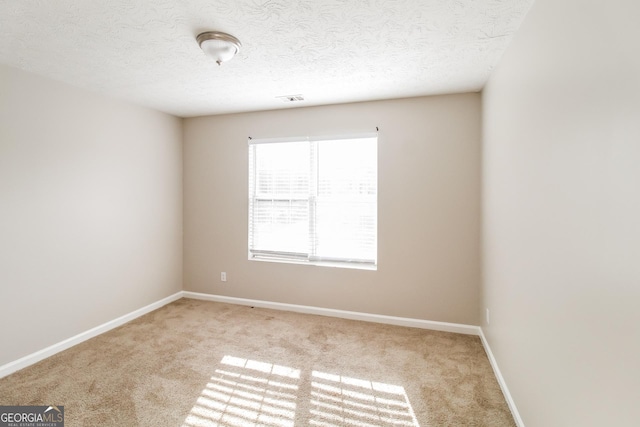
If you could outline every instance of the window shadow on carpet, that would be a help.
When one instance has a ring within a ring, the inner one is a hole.
[[[253,426],[280,427],[293,427],[297,424],[324,427],[339,427],[344,426],[367,427],[393,426],[420,427],[406,393],[405,389],[401,386],[348,377],[320,371],[305,372],[295,368],[227,355],[223,357],[210,380],[200,395],[181,427],[244,427]]]

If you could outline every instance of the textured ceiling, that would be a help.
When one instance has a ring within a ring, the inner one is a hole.
[[[534,0],[108,0],[0,0],[0,62],[38,74],[183,117],[213,114],[472,91],[481,89]],[[195,40],[197,33],[210,30],[227,32],[241,39],[243,47],[234,59],[219,66],[202,52]],[[276,97],[301,93],[306,100],[294,103],[285,103]]]

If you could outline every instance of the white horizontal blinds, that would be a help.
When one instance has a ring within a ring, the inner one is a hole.
[[[279,258],[300,260],[363,263],[375,265],[377,256],[377,133],[347,137],[297,140],[266,140],[250,141],[250,174],[249,251],[252,258]]]
[[[316,218],[315,234],[311,236],[314,250],[313,257],[320,260],[361,262],[375,264],[377,251],[377,137],[317,141],[318,170],[316,204],[315,208]]]
[[[261,144],[250,144],[250,210],[249,251],[255,254],[285,254],[307,258],[309,247],[308,240],[309,214],[309,190],[310,176],[309,165],[310,147],[307,141]]]

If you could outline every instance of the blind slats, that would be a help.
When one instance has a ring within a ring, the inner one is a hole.
[[[299,261],[365,264],[375,265],[377,260],[377,135],[367,136],[358,135],[352,138],[341,136],[337,138],[267,140],[249,141],[249,259],[273,259]]]

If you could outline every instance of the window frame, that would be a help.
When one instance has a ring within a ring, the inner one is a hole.
[[[249,178],[248,193],[248,237],[247,242],[248,260],[333,267],[369,270],[377,270],[378,260],[378,168],[379,132],[364,132],[336,135],[272,138],[249,138],[247,143],[249,160],[248,171]],[[308,203],[309,230],[307,237],[311,242],[313,233],[311,229],[317,226],[317,221],[313,221],[319,192],[318,178],[319,174],[318,170],[317,147],[315,153],[309,153],[310,169],[309,187],[313,189],[307,196],[281,198],[275,197],[267,197],[263,194],[256,198],[257,174],[252,167],[252,161],[255,169],[255,151],[250,150],[252,145],[299,142],[317,143],[323,141],[331,141],[364,139],[367,138],[375,138],[375,154],[376,158],[375,171],[375,194],[365,197],[373,199],[375,211],[374,220],[374,259],[366,259],[331,257],[324,257],[309,253],[268,250],[251,249],[253,218],[252,208],[255,209],[255,202],[252,206],[252,196],[254,201],[274,202],[279,200],[283,202],[294,200]]]

